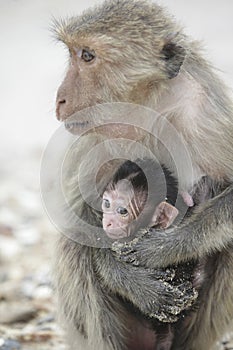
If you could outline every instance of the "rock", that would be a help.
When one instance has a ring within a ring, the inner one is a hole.
[[[43,300],[47,300],[51,298],[52,296],[52,289],[48,286],[41,286],[37,287],[35,291],[33,296],[34,296],[35,299]]]
[[[37,310],[31,305],[27,304],[12,303],[2,303],[4,304],[0,304],[0,323],[5,324],[12,324],[22,322],[27,322],[34,318],[37,314]]]
[[[15,231],[15,235],[18,241],[21,245],[28,246],[32,246],[39,243],[40,238],[41,238],[39,230],[35,227],[31,227],[26,225],[21,225],[23,226],[19,228]]]
[[[55,321],[55,318],[53,314],[49,314],[45,317],[41,318],[37,321],[37,325],[41,326],[47,323],[50,323]]]
[[[0,338],[0,350],[17,350],[21,349],[21,347],[20,343],[14,340],[8,339],[6,339]]]
[[[54,337],[54,333],[52,331],[48,330],[43,331],[37,331],[36,329],[36,331],[29,333],[25,333],[20,335],[19,338],[22,342],[33,342],[37,343],[46,342]],[[0,349],[1,350],[1,347]]]
[[[1,224],[0,225],[0,235],[7,236],[11,236],[12,238],[13,234],[13,227],[9,225]]]
[[[19,296],[20,298],[20,293],[19,288],[16,282],[11,280],[11,281],[2,282],[1,284],[0,293],[0,301],[11,301],[18,300]],[[0,309],[1,311],[1,307],[0,305]]]
[[[20,287],[19,287],[21,292],[25,297],[29,298],[33,298],[36,285],[34,280],[29,278],[25,278],[21,283]]]
[[[11,209],[10,209],[5,206],[6,207],[2,207],[0,213],[0,221],[1,225],[6,226],[7,226],[10,222],[13,227],[18,225],[20,223],[21,219],[20,214],[16,212]]]
[[[1,259],[5,261],[9,261],[13,259],[19,254],[22,252],[22,251],[19,245],[14,238],[5,236],[0,236],[0,255]]]

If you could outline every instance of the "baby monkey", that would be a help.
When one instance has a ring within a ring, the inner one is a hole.
[[[177,180],[166,167],[151,159],[141,159],[134,162],[127,160],[118,169],[114,175],[111,182],[107,185],[103,194],[102,206],[103,216],[102,223],[104,231],[109,238],[116,240],[129,237],[132,239],[132,235],[136,234],[138,229],[147,227],[167,228],[173,223],[179,212],[177,208],[174,206],[178,195],[178,187]],[[154,318],[147,318],[136,309],[131,306],[130,313],[137,316],[143,324],[147,322],[148,327],[154,331],[155,340],[154,350],[170,350],[177,327],[179,327],[179,323],[164,323],[159,321]],[[170,267],[174,273],[169,282],[175,286],[188,281],[194,288],[194,284],[196,265],[195,261],[184,265]],[[193,198],[188,194],[179,193],[184,201],[188,198]],[[193,289],[195,301],[198,295],[197,289]],[[129,347],[136,350],[137,346],[137,341]],[[182,314],[177,318],[182,320]],[[187,315],[188,310],[183,312]],[[139,233],[143,236],[143,232]],[[114,249],[114,242],[112,248]]]
[[[114,175],[112,180],[107,186],[103,194],[102,208],[103,214],[102,224],[107,236],[113,239],[117,239],[129,237],[138,229],[148,227],[167,228],[173,223],[179,212],[174,206],[176,201],[178,192],[177,183],[175,178],[166,167],[153,160],[147,159],[142,160],[137,160],[136,162],[126,161],[120,166]]]

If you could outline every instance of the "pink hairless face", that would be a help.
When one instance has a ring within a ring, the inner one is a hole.
[[[119,181],[114,189],[108,189],[104,192],[102,204],[103,218],[102,222],[103,228],[108,236],[113,239],[118,239],[130,236],[129,223],[133,221],[136,216],[135,210],[132,204],[132,198],[134,197],[134,193],[130,181],[125,179],[120,181]]]
[[[107,236],[113,239],[119,239],[129,237],[131,234],[132,225],[129,225],[135,220],[137,220],[145,204],[145,200],[146,196],[133,191],[133,187],[130,181],[125,179],[119,181],[116,185],[114,189],[107,188],[103,195],[102,207],[103,215],[102,223],[104,231],[106,232]],[[170,226],[178,214],[178,210],[174,206],[164,201],[157,205],[151,214],[150,220],[147,224],[148,227],[157,226],[161,228],[166,228]],[[141,198],[134,198],[136,197],[141,195]]]

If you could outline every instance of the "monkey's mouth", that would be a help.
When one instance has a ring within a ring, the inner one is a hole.
[[[124,228],[121,228],[117,229],[110,229],[106,230],[106,233],[109,238],[116,240],[116,239],[127,238],[128,236],[127,230],[122,229]]]
[[[83,130],[85,127],[85,129],[89,127],[90,126],[90,122],[88,121],[65,121],[65,127],[69,132],[74,133],[77,131]]]

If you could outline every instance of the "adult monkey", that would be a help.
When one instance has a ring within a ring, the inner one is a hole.
[[[57,103],[57,115],[60,120],[64,120],[77,111],[94,104],[114,101],[129,102],[151,107],[166,117],[174,126],[181,135],[194,163],[196,177],[192,185],[204,174],[227,188],[224,192],[197,208],[194,214],[176,229],[168,233],[152,231],[147,240],[143,239],[128,257],[128,261],[138,260],[142,266],[158,267],[185,261],[195,258],[204,258],[206,275],[200,300],[200,307],[192,316],[173,344],[173,350],[208,350],[229,325],[233,317],[232,271],[233,263],[232,251],[233,235],[232,184],[233,170],[233,107],[224,85],[218,78],[213,69],[201,55],[200,44],[189,39],[163,9],[157,5],[143,1],[126,0],[122,1],[113,0],[105,3],[101,6],[86,12],[82,17],[76,17],[56,23],[57,37],[66,44],[70,52],[70,65],[66,76],[58,92]],[[189,183],[190,174],[183,169],[183,183]],[[82,130],[83,123],[78,126]]]

